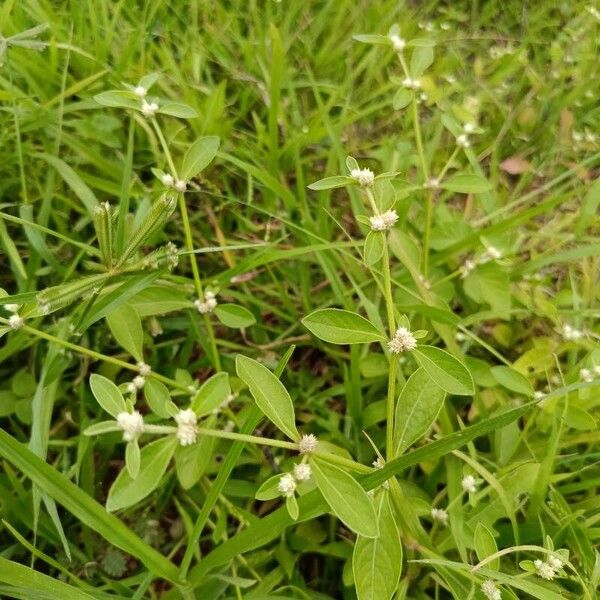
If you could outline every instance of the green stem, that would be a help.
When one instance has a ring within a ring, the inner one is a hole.
[[[295,451],[298,451],[298,444],[294,442],[290,442],[257,436],[220,430],[198,427],[198,433],[205,436],[221,438],[245,442],[287,449]]]
[[[373,468],[362,464],[350,459],[340,456],[336,454],[316,451],[313,455],[331,463],[363,473],[369,473],[373,472]]]

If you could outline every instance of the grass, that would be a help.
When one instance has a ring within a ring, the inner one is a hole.
[[[0,289],[0,422],[0,596],[19,598],[365,598],[485,600],[491,598],[594,599],[598,588],[598,460],[599,274],[598,15],[585,3],[328,1],[292,2],[62,2],[5,0],[0,9]],[[174,114],[145,118],[133,93],[98,96],[134,85],[151,73],[159,74],[147,97],[178,103]],[[376,172],[394,175],[373,193],[348,177],[347,156]],[[426,331],[413,351],[391,354],[386,344],[399,326]],[[125,443],[116,416],[135,408],[145,418],[145,435]],[[299,463],[312,465],[312,477],[287,498],[276,486]],[[166,186],[170,205],[161,207],[163,173],[183,175],[193,159],[205,168],[188,171],[185,195]],[[171,417],[192,406],[200,428],[190,446],[180,446],[182,428]],[[369,215],[393,207],[398,218],[392,231],[369,233]],[[396,22],[404,40],[426,40],[397,54],[390,39],[360,38],[366,34],[386,35]],[[129,391],[141,360],[151,367],[141,391]],[[216,292],[217,310],[200,314],[192,301],[208,302],[207,291]],[[320,440],[315,454],[297,452],[309,432]],[[463,149],[456,142],[470,123],[478,125]],[[402,80],[417,73],[420,90],[407,92]],[[334,176],[346,177],[337,188],[312,183]],[[18,304],[23,326],[11,319],[8,303]]]

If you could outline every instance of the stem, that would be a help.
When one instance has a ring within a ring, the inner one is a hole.
[[[220,430],[199,427],[197,432],[201,435],[205,435],[210,437],[214,437],[246,442],[298,451],[298,444],[294,442],[290,442],[257,436]]]
[[[364,473],[369,473],[373,472],[373,468],[362,464],[350,459],[345,458],[336,454],[316,451],[313,455],[326,461],[332,463]]]
[[[375,201],[372,189],[370,188],[366,188],[366,192],[369,203],[373,211],[374,215],[379,215],[380,213]]]

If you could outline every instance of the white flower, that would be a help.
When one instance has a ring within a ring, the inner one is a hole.
[[[591,370],[587,368],[582,368],[579,373],[580,379],[585,382],[588,383],[593,381],[593,374]]]
[[[470,259],[466,259],[459,269],[460,271],[461,278],[465,278],[476,268],[477,264],[474,260]]]
[[[362,169],[358,168],[359,169],[351,169],[351,177],[357,181],[362,187],[371,187],[374,182],[374,172],[367,168]]]
[[[398,216],[395,210],[389,210],[384,213],[370,217],[369,219],[372,231],[383,231],[389,229],[394,226],[398,219]]]
[[[440,185],[440,181],[438,178],[432,177],[431,176],[423,185],[423,187],[427,189],[439,189]]]
[[[474,132],[476,128],[476,125],[472,123],[465,123],[464,125],[464,129],[465,133],[469,134]]]
[[[415,90],[420,89],[421,85],[421,83],[419,79],[413,79],[409,77],[407,77],[403,80],[402,85],[405,87],[409,89]]]
[[[373,467],[377,469],[383,468],[384,464],[385,464],[384,460],[380,457],[377,457],[372,463]]]
[[[475,493],[477,490],[477,483],[475,477],[469,474],[464,476],[461,483],[462,488],[464,492],[471,493]]]
[[[494,581],[490,580],[487,580],[482,583],[481,588],[482,593],[490,600],[501,600],[501,592],[497,587]]]
[[[278,485],[278,489],[284,496],[289,497],[293,497],[296,487],[296,483],[294,477],[291,473],[286,473],[280,477]]]
[[[19,311],[20,305],[18,304],[5,304],[4,307],[8,312],[15,313]]]
[[[540,390],[536,390],[534,393],[534,399],[540,401],[538,400],[542,400],[545,398],[545,394],[544,392]]]
[[[199,313],[204,314],[213,312],[217,305],[217,301],[214,292],[206,291],[205,294],[204,300],[198,299],[194,301],[194,303]]]
[[[298,449],[301,454],[307,454],[314,453],[317,447],[318,441],[317,437],[313,434],[304,434],[298,443]]]
[[[300,482],[303,481],[307,481],[311,478],[312,470],[309,464],[305,463],[301,463],[295,465],[293,469],[293,474],[296,480]]]
[[[142,389],[145,383],[145,377],[140,374],[133,379],[133,383],[137,389]]]
[[[493,246],[489,246],[486,250],[486,255],[493,260],[497,260],[501,258],[502,254],[498,249]]]
[[[21,329],[24,325],[24,319],[20,316],[16,314],[12,314],[9,318],[8,320],[8,324],[11,329],[16,330]]]
[[[165,187],[170,187],[174,185],[174,179],[172,175],[168,174],[164,174],[161,178],[161,181]]]
[[[461,134],[457,136],[456,141],[457,145],[463,148],[469,148],[471,144],[469,139],[467,135],[465,134]]]
[[[563,567],[563,563],[561,559],[555,556],[550,556],[547,560],[548,564],[556,571],[558,571]]]
[[[150,103],[144,100],[142,103],[141,110],[142,113],[145,117],[150,118],[154,117],[159,108],[158,104],[154,102]]]
[[[174,187],[178,192],[183,193],[186,191],[187,187],[187,183],[183,180],[178,180],[174,183]]]
[[[136,363],[141,377],[147,377],[151,372],[151,366],[142,361],[140,361]]]
[[[116,419],[118,424],[123,431],[123,441],[132,441],[138,438],[144,429],[144,423],[142,415],[137,411],[133,411],[132,413],[126,412],[122,412],[118,413]]]
[[[136,85],[134,92],[138,98],[143,99],[146,95],[147,91],[145,87],[138,85],[137,87]]]
[[[536,570],[536,574],[543,579],[548,580],[553,580],[556,574],[554,569],[550,563],[538,559],[534,561],[534,565]]]
[[[447,510],[435,508],[431,508],[431,518],[441,523],[442,525],[447,526],[448,524],[448,515]]]
[[[395,34],[390,36],[390,40],[395,51],[400,52],[404,49],[406,45],[406,41],[399,36]]]
[[[407,351],[413,350],[417,345],[417,341],[413,335],[406,327],[400,326],[396,331],[395,335],[388,343],[388,347],[391,352],[397,354]]]
[[[177,424],[177,429],[176,436],[179,441],[181,446],[186,446],[194,444],[197,439],[198,430],[197,425],[197,416],[192,409],[186,409],[184,410],[180,410],[174,418]]]
[[[565,324],[563,328],[563,336],[566,340],[573,341],[579,340],[583,335],[581,331],[572,327],[571,325]]]

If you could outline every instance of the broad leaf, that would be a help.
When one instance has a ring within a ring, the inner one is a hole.
[[[125,412],[127,410],[124,398],[116,385],[111,381],[105,377],[98,374],[92,374],[89,381],[92,392],[97,401],[106,412],[115,417],[121,412]]]
[[[491,184],[482,176],[470,173],[456,173],[441,182],[441,187],[446,190],[461,193],[480,193],[489,192],[492,188]]]
[[[507,366],[499,365],[500,366],[495,366],[490,369],[492,375],[497,382],[504,387],[516,393],[524,395],[532,398],[534,394],[533,386],[527,378],[519,372]]]
[[[160,417],[165,419],[173,417],[178,411],[177,407],[172,401],[167,387],[161,382],[155,379],[149,378],[144,385],[144,395],[146,402],[153,413]]]
[[[212,162],[219,148],[220,140],[218,136],[204,136],[195,141],[189,148],[184,156],[180,175],[182,179],[186,181],[196,176]]]
[[[227,303],[225,304],[220,304],[215,308],[215,313],[220,322],[227,327],[238,329],[248,327],[255,324],[256,320],[253,314],[247,309],[239,305]]]
[[[365,239],[364,250],[364,261],[367,266],[371,266],[377,263],[381,259],[384,249],[385,240],[384,233],[379,231],[370,231]]]
[[[202,385],[192,400],[191,407],[199,417],[209,414],[214,410],[218,409],[227,399],[231,392],[229,379],[229,375],[223,371],[212,376],[206,381]]]
[[[341,187],[354,183],[354,179],[350,177],[346,176],[333,176],[326,178],[322,179],[307,186],[312,190],[324,190]]]
[[[301,321],[308,330],[321,340],[336,344],[353,344],[385,341],[386,337],[378,328],[365,318],[355,313],[340,309],[322,309],[312,312]]]
[[[140,110],[140,103],[139,101],[133,92],[122,90],[112,90],[103,92],[94,96],[94,100],[100,105],[110,107],[136,109]]]
[[[195,444],[184,446],[178,446],[175,452],[175,461],[177,477],[181,485],[184,489],[190,489],[198,482],[209,466],[213,456],[213,452],[217,439],[213,437],[199,435]],[[205,423],[207,427],[214,427],[216,423],[216,417],[210,417]]]
[[[142,361],[143,357],[143,332],[141,320],[135,309],[128,304],[123,304],[106,316],[106,320],[111,332],[118,343],[138,361]]]
[[[424,368],[437,385],[450,394],[461,395],[470,395],[474,394],[474,384],[471,375],[466,367],[456,358],[446,351],[436,347],[424,345],[420,345],[413,351],[420,366]]]
[[[185,104],[181,103],[173,102],[169,102],[159,107],[158,113],[186,119],[195,118],[199,115],[193,108]]]

